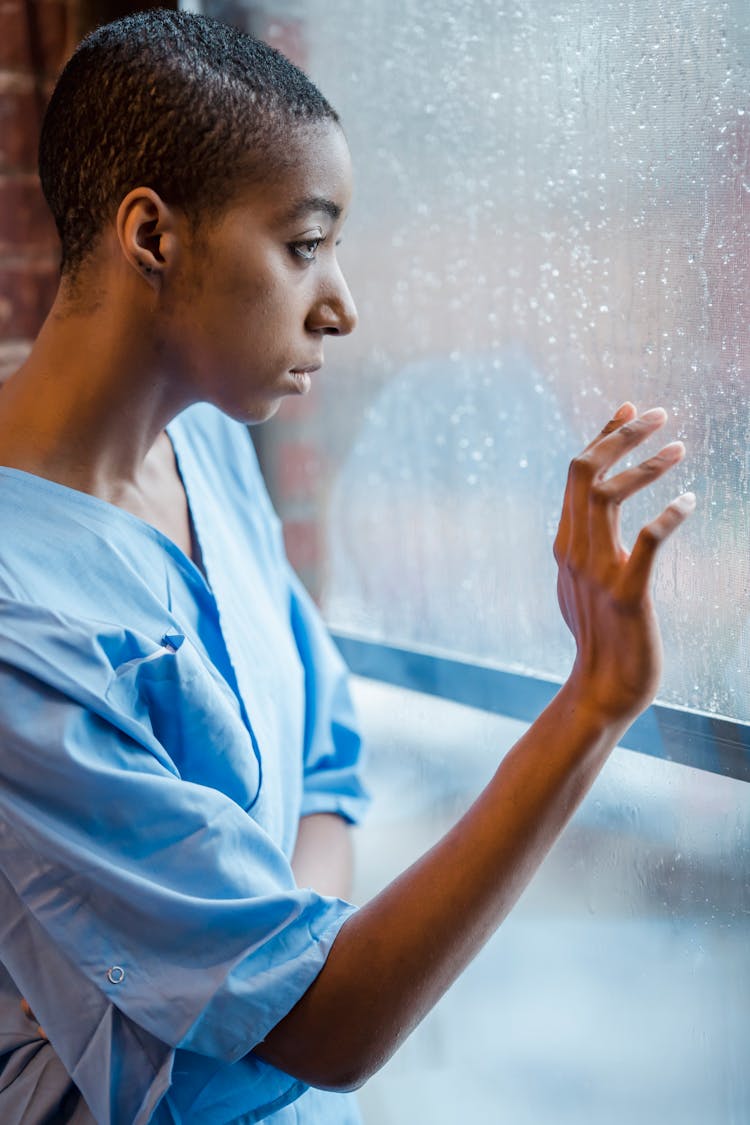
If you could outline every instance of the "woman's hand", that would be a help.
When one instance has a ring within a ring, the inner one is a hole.
[[[658,548],[696,507],[693,493],[685,493],[672,502],[656,519],[642,528],[631,553],[625,550],[620,537],[620,506],[623,501],[660,477],[684,458],[684,444],[674,441],[637,466],[606,477],[613,465],[663,426],[667,413],[658,407],[639,416],[631,403],[625,403],[588,447],[571,463],[554,553],[558,566],[558,598],[563,616],[576,641],[577,653],[569,683],[583,707],[605,721],[631,720],[651,702],[661,677],[662,655],[661,640],[650,591],[650,577]]]

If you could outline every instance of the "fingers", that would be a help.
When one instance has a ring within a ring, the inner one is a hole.
[[[696,498],[692,492],[686,492],[672,501],[656,519],[642,528],[631,553],[627,568],[627,581],[628,593],[637,598],[646,587],[649,581],[657,551],[664,542],[687,518],[695,510]]]
[[[571,537],[571,514],[570,507],[575,484],[576,466],[581,458],[571,461],[566,485],[561,518],[553,547],[553,554],[558,564],[566,553]],[[586,446],[581,457],[588,454],[602,438],[616,430],[626,422],[631,420],[637,412],[633,404],[626,400],[616,411],[597,436]]]
[[[570,464],[561,520],[553,550],[557,562],[572,552],[578,556],[584,548],[585,539],[588,535],[589,504],[594,486],[603,479],[606,470],[628,450],[644,440],[665,422],[667,414],[662,410],[648,411],[638,419],[633,403],[624,402],[600,433]],[[614,522],[610,522],[610,531],[617,532],[617,516],[615,512]],[[582,560],[578,558],[573,561],[577,566]],[[603,493],[599,499],[606,499]]]
[[[584,452],[593,447],[603,437],[616,430],[625,423],[630,421],[637,415],[637,411],[634,405],[630,402],[626,401],[618,408],[612,417],[605,425],[598,435],[591,441]]]
[[[632,417],[624,423],[605,428],[602,432],[572,464],[581,463],[589,472],[591,480],[601,476],[626,454],[646,440],[666,423],[667,417],[666,411],[661,408],[653,408],[636,417]]]
[[[627,401],[622,404],[596,437],[589,444],[570,464],[563,509],[563,516],[555,550],[564,549],[570,535],[567,519],[571,505],[574,509],[586,499],[593,482],[603,477],[607,469],[629,450],[644,440],[665,423],[667,413],[659,408],[646,412],[638,418],[634,405]]]
[[[607,479],[596,482],[592,485],[592,508],[590,525],[592,546],[595,551],[606,550],[614,540],[619,542],[620,516],[620,505],[636,492],[653,483],[681,461],[685,455],[685,445],[678,441],[669,444],[653,456],[636,466]]]
[[[685,445],[680,441],[675,441],[662,448],[659,452],[641,463],[637,466],[624,471],[599,483],[596,489],[596,495],[609,502],[621,503],[642,488],[660,477],[685,457]]]
[[[681,442],[672,442],[638,465],[607,478],[606,473],[617,460],[658,431],[666,421],[666,412],[660,408],[651,409],[638,416],[633,403],[625,402],[581,454],[571,462],[560,525],[554,547],[555,557],[559,563],[562,557],[586,552],[586,541],[602,560],[622,551],[619,535],[619,507],[624,500],[656,480],[684,458],[685,448]],[[583,559],[570,559],[579,564]]]

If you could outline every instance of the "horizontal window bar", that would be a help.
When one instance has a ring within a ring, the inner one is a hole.
[[[461,703],[494,713],[529,722],[534,720],[559,689],[559,682],[479,664],[474,664],[425,652],[386,645],[335,632],[333,636],[349,668],[355,674]],[[653,705],[636,720],[618,744],[637,752],[750,782],[750,724],[702,712],[660,704]]]

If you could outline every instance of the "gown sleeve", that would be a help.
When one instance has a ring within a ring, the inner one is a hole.
[[[334,813],[353,824],[360,821],[369,804],[369,797],[362,781],[363,756],[362,745],[349,689],[348,670],[320,618],[317,608],[294,572],[288,567],[291,595],[291,624],[304,670],[306,704],[304,750],[304,775],[301,814]]]
[[[177,750],[183,731],[195,731],[208,747],[215,737],[223,748],[242,736],[237,716],[213,694],[209,714],[201,669],[187,642],[177,651],[131,636],[96,635],[76,622],[47,614],[40,625],[35,611],[10,607],[5,614],[0,649],[0,929],[5,965],[99,1123],[146,1122],[168,1085],[176,1047],[230,1064],[247,1055],[300,998],[320,971],[334,938],[354,908],[344,902],[296,888],[287,858],[248,813],[244,794],[193,781]],[[345,811],[357,795],[346,791],[347,754],[333,754],[340,776],[330,788]],[[276,1071],[278,1098],[300,1083]]]

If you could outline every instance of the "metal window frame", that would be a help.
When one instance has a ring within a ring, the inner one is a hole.
[[[334,630],[332,636],[350,670],[355,674],[528,722],[532,722],[558,691],[561,682],[505,669],[456,659],[439,654],[375,642]],[[635,720],[618,745],[637,752],[743,781],[750,781],[750,724],[705,712],[656,703]]]

